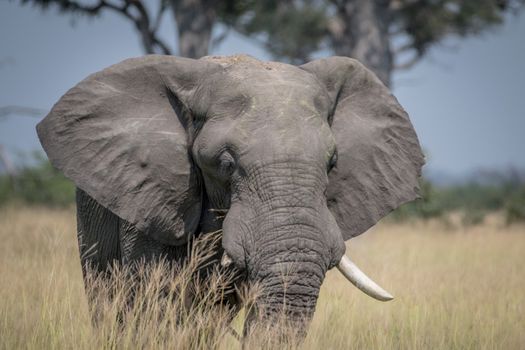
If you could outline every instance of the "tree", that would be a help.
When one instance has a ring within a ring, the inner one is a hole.
[[[356,58],[374,71],[389,86],[394,69],[409,69],[427,53],[429,48],[454,35],[461,37],[478,34],[502,22],[507,12],[516,12],[523,7],[525,0],[289,0],[157,0],[157,7],[153,10],[146,6],[146,0],[19,0],[23,4],[32,4],[44,9],[52,5],[58,6],[62,12],[95,16],[105,11],[117,13],[132,22],[140,36],[145,53],[173,54],[170,46],[159,37],[158,30],[165,13],[170,9],[177,29],[179,55],[196,58],[207,55],[212,38],[213,27],[220,22],[260,43],[276,58],[302,64],[322,49],[334,54]],[[214,40],[219,41],[227,35],[227,31]]]
[[[147,6],[145,0],[98,0],[94,1],[84,0],[20,0],[22,5],[30,4],[45,9],[56,5],[62,13],[68,13],[74,15],[97,16],[104,12],[112,12],[125,18],[133,24],[141,40],[144,52],[150,54],[156,53],[170,55],[173,51],[170,47],[158,34],[161,23],[166,12],[171,9],[176,26],[178,41],[178,52],[180,56],[197,58],[207,55],[212,33],[213,27],[216,22],[217,12],[227,8],[231,6],[230,1],[208,0],[158,0],[157,7],[153,10]]]
[[[295,62],[303,62],[309,60],[312,54],[324,49],[338,55],[356,58],[374,71],[386,85],[390,85],[392,70],[412,68],[427,52],[429,48],[454,35],[462,37],[479,34],[485,30],[502,23],[507,12],[516,12],[521,9],[525,1],[521,0],[329,0],[323,1],[305,0],[287,2],[277,1],[249,1],[249,9],[240,16],[230,19],[230,25],[240,32],[259,40],[274,57]]]

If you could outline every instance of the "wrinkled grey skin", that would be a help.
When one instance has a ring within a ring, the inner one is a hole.
[[[164,56],[147,56],[127,60],[90,76],[66,93],[37,128],[40,139],[52,163],[77,184],[78,227],[83,264],[88,263],[103,271],[112,260],[128,263],[144,257],[150,259],[163,255],[175,260],[185,254],[185,244],[196,234],[223,229],[222,247],[250,282],[258,282],[263,292],[257,303],[267,318],[284,308],[290,320],[310,319],[326,272],[337,264],[346,249],[343,242],[363,232],[396,207],[417,197],[418,183],[423,158],[417,138],[406,113],[376,76],[355,60],[339,57],[317,60],[299,67],[273,62],[262,62],[248,56],[212,57],[195,60]],[[96,250],[85,253],[94,244]]]

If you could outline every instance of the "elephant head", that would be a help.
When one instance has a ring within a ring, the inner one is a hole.
[[[246,274],[248,280],[259,284],[262,292],[257,302],[262,316],[268,319],[282,310],[291,319],[309,319],[313,313],[321,284],[328,269],[337,266],[357,286],[378,299],[387,300],[390,296],[361,273],[345,255],[344,241],[362,233],[399,205],[417,197],[419,177],[423,158],[417,138],[407,114],[376,76],[354,59],[339,57],[321,59],[299,66],[257,60],[248,56],[210,57],[197,60],[165,56],[147,56],[126,60],[90,76],[66,93],[37,128],[40,139],[53,165],[102,205],[146,234],[168,245],[183,245],[196,233],[223,229],[224,261],[231,262]]]

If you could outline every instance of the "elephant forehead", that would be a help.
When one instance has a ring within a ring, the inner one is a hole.
[[[335,140],[327,122],[317,116],[305,116],[301,115],[292,117],[283,116],[278,113],[247,113],[235,123],[233,128],[229,128],[229,137],[238,148],[249,154],[256,154],[258,158],[273,159],[281,158],[306,159],[313,159],[323,162],[328,161],[335,148]]]
[[[309,109],[318,113],[324,114],[330,109],[332,102],[325,88],[320,84],[315,76],[295,66],[274,62],[263,62],[250,58],[231,65],[224,70],[204,80],[199,90],[199,97],[208,96],[209,109],[224,104],[234,109],[238,104],[249,105],[254,109],[268,108],[286,110],[293,108]]]
[[[245,91],[258,95],[272,94],[276,95],[291,89],[296,92],[296,95],[302,95],[306,97],[311,97],[320,95],[324,96],[322,87],[314,76],[307,72],[295,66],[280,63],[268,67],[254,64],[242,65],[237,65],[232,67],[226,71],[227,81],[231,81]]]

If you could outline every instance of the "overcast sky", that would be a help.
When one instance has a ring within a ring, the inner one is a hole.
[[[438,47],[431,51],[431,55],[411,70],[394,74],[394,93],[410,115],[428,157],[427,166],[433,170],[458,175],[481,168],[492,169],[514,166],[525,169],[525,14],[519,17],[510,16],[505,25],[482,36],[448,43],[446,47]],[[89,74],[129,57],[141,55],[142,51],[131,24],[114,15],[107,14],[97,19],[79,18],[72,27],[70,16],[59,16],[55,10],[45,13],[30,7],[20,7],[18,2],[0,2],[0,106],[17,105],[38,108],[46,111],[69,89]],[[0,141],[13,155],[20,151],[41,149],[34,128],[40,118],[11,116],[0,120]],[[212,54],[227,54],[246,53],[261,59],[269,59],[268,55],[260,48],[238,35],[230,35]],[[166,16],[162,29],[163,36],[168,39],[173,38],[172,22]]]

